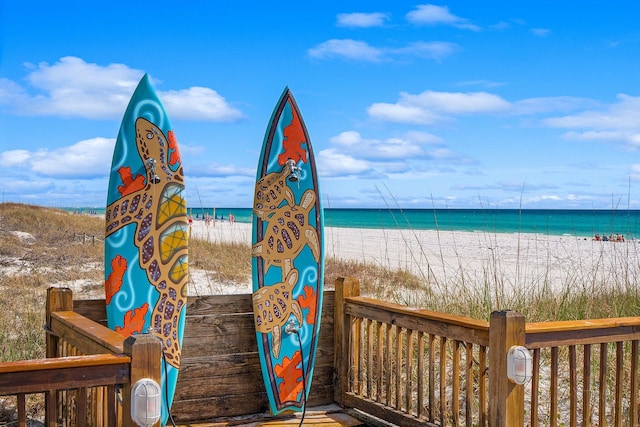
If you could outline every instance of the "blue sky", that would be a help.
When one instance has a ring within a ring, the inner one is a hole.
[[[142,75],[147,72],[167,110],[180,145],[186,176],[188,204],[193,207],[250,207],[259,151],[270,115],[285,85],[292,90],[307,126],[316,155],[325,207],[477,208],[640,208],[640,48],[639,3],[632,1],[595,2],[519,1],[451,1],[443,3],[384,1],[267,2],[263,1],[108,2],[0,0],[0,175],[3,201],[74,207],[103,207],[113,146],[127,102]]]

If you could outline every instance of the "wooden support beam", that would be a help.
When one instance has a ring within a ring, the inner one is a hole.
[[[123,391],[122,414],[122,427],[132,427],[135,425],[131,418],[131,388],[139,380],[145,378],[152,379],[161,385],[161,372],[162,344],[158,338],[150,334],[132,335],[124,341],[124,353],[131,358],[130,382],[125,386]],[[160,421],[153,426],[160,426]]]
[[[511,311],[496,311],[491,314],[489,336],[489,397],[489,418],[491,427],[524,427],[524,386],[512,383],[507,377],[507,353],[512,346],[525,344],[525,319],[521,314]]]
[[[349,365],[349,338],[351,327],[348,315],[345,314],[345,298],[352,297],[360,295],[360,285],[357,278],[348,277],[346,278],[338,278],[334,284],[335,288],[334,325],[334,349],[335,387],[334,398],[336,403],[343,407],[344,398],[344,394],[347,390],[348,385]]]

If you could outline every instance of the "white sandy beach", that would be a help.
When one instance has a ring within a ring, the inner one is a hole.
[[[478,286],[489,283],[493,293],[497,287],[506,292],[524,292],[532,287],[560,291],[577,286],[588,288],[604,283],[638,283],[640,259],[638,241],[614,242],[593,241],[589,238],[566,236],[550,236],[538,234],[516,234],[423,230],[398,230],[343,228],[327,227],[325,231],[325,253],[327,257],[367,262],[391,269],[403,269],[418,275],[433,289],[455,289],[459,287]],[[194,221],[192,228],[192,238],[215,241],[251,244],[251,224],[241,223],[218,222],[207,226],[203,221]],[[220,292],[250,292],[250,283],[242,283],[231,289],[220,289]],[[194,285],[198,284],[197,272],[192,271]]]

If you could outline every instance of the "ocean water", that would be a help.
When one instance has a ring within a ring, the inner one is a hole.
[[[569,235],[581,237],[592,237],[596,234],[605,235],[620,233],[627,239],[640,237],[640,210],[545,210],[531,209],[525,210],[507,209],[340,209],[325,209],[325,226],[391,229],[433,229],[457,231],[478,231],[490,233],[534,233],[550,235]],[[215,214],[218,219],[228,220],[230,214],[234,216],[236,222],[251,223],[251,208],[215,208]],[[205,212],[214,217],[214,208],[189,208],[194,219],[203,219]]]

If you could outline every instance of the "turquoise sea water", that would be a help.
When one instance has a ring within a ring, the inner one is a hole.
[[[417,229],[432,229],[462,231],[479,231],[493,233],[535,233],[553,235],[593,236],[597,233],[601,235],[622,234],[628,239],[640,237],[640,211],[636,210],[528,210],[506,209],[333,209],[325,209],[325,226],[394,229],[398,228]],[[214,211],[219,219],[223,216],[226,221],[231,213],[238,222],[251,222],[251,209],[235,208],[218,208]],[[205,212],[213,216],[213,209],[192,208],[193,219],[202,218]]]
[[[479,231],[491,233],[536,233],[550,235],[568,235],[584,237],[593,237],[596,233],[601,235],[622,234],[626,239],[640,238],[640,210],[553,210],[533,209],[527,210],[505,209],[342,209],[325,209],[325,226],[365,228],[395,229],[399,228],[410,229],[432,229],[460,231]],[[235,221],[243,223],[251,223],[251,208],[215,208],[215,214],[218,219],[228,220],[230,214],[234,215]],[[195,220],[203,219],[206,212],[213,218],[214,208],[188,208]],[[83,211],[104,214],[104,210],[85,209]]]

